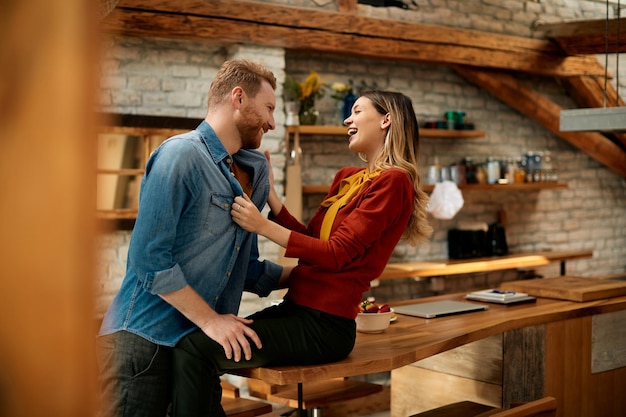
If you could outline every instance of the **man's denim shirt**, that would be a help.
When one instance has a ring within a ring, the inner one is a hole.
[[[154,151],[147,163],[141,187],[139,209],[129,248],[126,274],[120,289],[106,314],[100,332],[101,336],[125,329],[158,344],[173,346],[185,335],[197,327],[158,295],[178,290],[189,284],[219,313],[237,314],[243,289],[266,297],[276,285],[283,268],[271,262],[258,260],[257,235],[245,231],[233,222],[230,213],[234,197],[243,193],[239,183],[230,173],[231,158],[211,127],[204,120],[196,130],[170,138]],[[264,207],[269,193],[268,168],[265,158],[259,151],[241,150],[233,156],[239,166],[251,174],[253,189],[252,200],[260,210]]]

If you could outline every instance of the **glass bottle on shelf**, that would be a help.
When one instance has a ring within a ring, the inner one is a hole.
[[[521,157],[518,157],[516,161],[516,165],[514,173],[514,183],[519,184],[526,182],[526,171],[527,173],[525,159]]]
[[[476,166],[474,163],[472,158],[468,157],[467,157],[463,159],[462,164],[464,166],[465,174],[465,179],[467,184],[473,184],[477,183],[476,174]]]
[[[529,151],[525,154],[526,164],[526,182],[540,182],[540,172],[542,168],[541,163],[541,155],[533,151]]]
[[[551,155],[550,151],[544,151],[542,159],[542,173],[543,175],[542,180],[545,182],[558,182],[558,173],[554,167],[553,167]]]
[[[475,170],[476,168],[475,174],[476,182],[479,184],[486,184],[487,182],[487,171],[485,165],[487,164],[483,163],[481,164],[477,164]]]
[[[515,172],[517,168],[515,160],[512,156],[502,160],[504,176],[503,177],[506,184],[511,184],[515,182],[514,178]]]
[[[486,164],[487,184],[497,184],[500,177],[500,165],[499,161],[492,157],[488,157]]]
[[[450,172],[451,180],[458,185],[462,185],[467,183],[466,178],[466,166],[462,162],[458,162],[450,165]]]

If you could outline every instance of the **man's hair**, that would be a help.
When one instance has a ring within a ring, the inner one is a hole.
[[[235,86],[240,86],[248,96],[255,97],[260,89],[263,80],[267,81],[275,91],[276,89],[276,79],[274,75],[270,70],[259,64],[246,59],[238,59],[224,62],[211,84],[208,95],[208,108],[219,105],[230,93]]]

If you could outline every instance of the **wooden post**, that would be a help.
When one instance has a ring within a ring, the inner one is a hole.
[[[0,416],[88,417],[93,415],[96,403],[94,345],[95,324],[93,318],[94,279],[95,140],[92,134],[97,55],[97,2],[77,0],[31,0],[3,3],[0,30],[0,212],[0,263],[3,269],[0,284]]]

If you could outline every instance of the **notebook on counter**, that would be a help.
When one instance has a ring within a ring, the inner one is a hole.
[[[488,306],[484,304],[471,303],[462,301],[442,300],[440,301],[426,302],[394,307],[393,309],[395,313],[425,318],[432,318],[478,311],[487,310]]]
[[[490,289],[488,290],[477,291],[466,294],[466,298],[469,300],[488,302],[502,304],[512,304],[537,301],[535,297],[525,293],[495,289]]]

